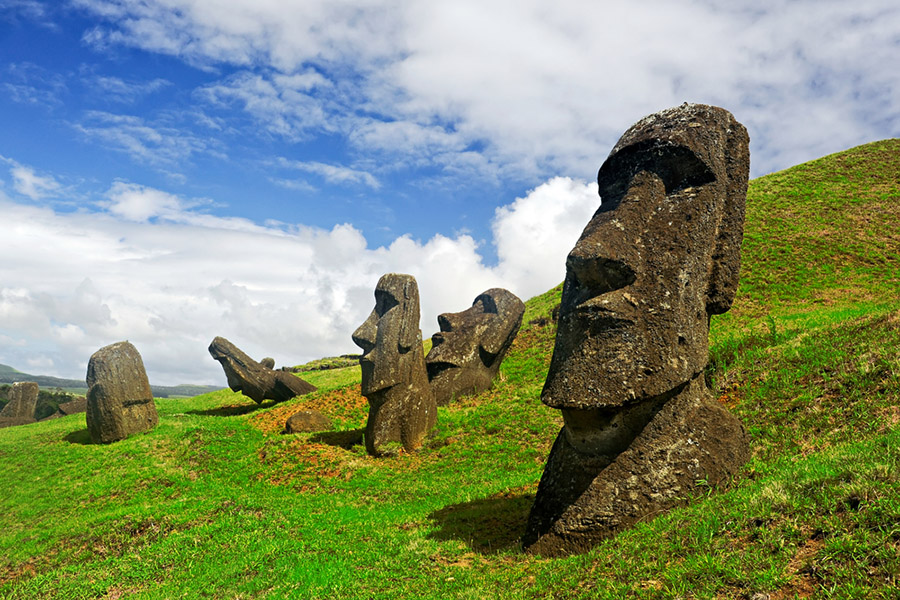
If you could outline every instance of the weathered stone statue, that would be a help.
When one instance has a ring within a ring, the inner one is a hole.
[[[29,424],[35,422],[35,416],[39,392],[39,385],[34,382],[17,382],[12,384],[9,390],[7,403],[0,412],[0,428]]]
[[[564,421],[545,468],[522,543],[528,552],[551,556],[585,551],[600,540],[686,500],[697,490],[697,481],[715,484],[732,476],[749,457],[748,438],[740,422],[710,396],[702,373],[708,361],[709,316],[729,310],[737,287],[749,163],[748,132],[729,112],[717,107],[687,104],[643,118],[624,134],[598,172],[601,204],[568,257],[555,348],[541,398],[546,405],[561,410]]]
[[[33,382],[16,382],[9,388],[8,402],[0,412],[0,417],[23,420],[34,420],[37,404],[39,392],[39,387],[37,383]]]
[[[86,382],[88,386],[86,420],[91,439],[95,443],[109,443],[124,439],[133,434],[154,428],[158,422],[158,416],[141,356],[133,345],[126,341],[103,347],[91,356],[88,364]]]
[[[369,317],[352,335],[353,342],[365,351],[359,359],[362,373],[362,394],[368,399],[370,406],[365,435],[366,450],[370,455],[377,456],[393,452],[400,444],[407,451],[413,451],[421,447],[424,437],[436,423],[437,413],[435,401],[428,383],[419,322],[419,295],[416,280],[410,275],[388,273],[381,277],[375,289],[375,307]]]
[[[237,391],[259,403],[269,398],[279,403],[297,396],[306,394],[316,390],[315,386],[285,371],[273,371],[274,359],[268,358],[263,359],[264,363],[255,361],[225,338],[217,336],[211,343],[208,349],[212,357],[222,365],[231,391]]]
[[[524,303],[515,295],[503,288],[492,288],[478,295],[469,309],[458,313],[444,313],[438,316],[440,331],[432,336],[432,348],[425,359],[430,384],[438,406],[445,406],[455,397],[477,393],[491,388],[499,368],[518,332],[525,309]]]

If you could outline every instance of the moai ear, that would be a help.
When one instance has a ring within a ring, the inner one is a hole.
[[[707,315],[721,314],[729,310],[733,302],[738,284],[739,277],[747,187],[749,174],[749,138],[746,128],[732,117],[728,132],[725,153],[726,181],[725,186],[725,197],[719,211],[719,220],[715,238],[715,247],[711,260],[709,285],[707,292]]]
[[[414,278],[409,276],[403,284],[402,292],[404,313],[401,318],[399,337],[398,343],[400,352],[403,353],[408,352],[420,338],[419,327],[420,308],[419,305],[419,296],[417,284]]]

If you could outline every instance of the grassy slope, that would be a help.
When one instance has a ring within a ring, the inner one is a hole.
[[[494,390],[440,410],[439,424],[427,447],[417,455],[373,460],[357,445],[367,406],[358,393],[357,368],[303,374],[321,390],[286,404],[256,408],[243,397],[224,391],[184,400],[157,400],[161,423],[155,431],[108,446],[89,446],[82,415],[0,431],[0,598],[220,597],[473,598],[587,597],[706,598],[796,597],[895,598],[900,571],[900,266],[900,140],[891,140],[861,147],[753,181],[749,193],[742,282],[733,311],[715,320],[709,377],[719,398],[739,415],[752,434],[754,457],[740,478],[724,489],[624,533],[581,556],[550,560],[521,555],[517,546],[542,468],[561,419],[538,401],[555,333],[552,323],[540,324],[558,301],[559,287],[529,301],[524,326]],[[318,408],[335,419],[335,433],[289,436],[277,434],[286,416],[302,407]]]

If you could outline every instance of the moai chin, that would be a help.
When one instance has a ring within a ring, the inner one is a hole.
[[[426,434],[436,424],[437,412],[435,401],[428,383],[419,324],[419,292],[414,276],[389,273],[381,277],[375,289],[375,307],[367,319],[352,335],[353,342],[365,351],[360,358],[362,377],[361,388],[370,405],[365,434],[366,449],[370,455],[377,456],[392,453],[400,444],[408,453],[420,448]]]
[[[602,203],[568,257],[555,348],[542,394],[543,403],[562,412],[564,424],[549,455],[522,543],[527,552],[550,556],[582,552],[622,529],[685,501],[700,479],[715,484],[734,474],[749,457],[748,436],[739,421],[714,400],[705,387],[703,371],[708,361],[709,319],[729,309],[737,287],[749,161],[747,130],[721,107],[686,104],[645,117],[625,132],[597,173]]]
[[[517,334],[520,327],[525,308],[524,304],[516,295],[502,288],[492,288],[478,295],[469,309],[456,313],[444,313],[438,316],[440,331],[432,336],[432,348],[425,358],[430,384],[438,406],[445,406],[455,397],[477,393],[491,388],[500,366]]]

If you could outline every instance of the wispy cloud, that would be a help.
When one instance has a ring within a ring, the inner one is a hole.
[[[28,62],[8,64],[3,75],[4,81],[0,85],[10,99],[18,103],[34,105],[49,109],[60,107],[63,103],[63,97],[68,91],[65,76],[59,73],[52,72],[40,66]]]
[[[216,106],[227,107],[236,104],[263,126],[265,131],[293,140],[307,138],[311,133],[334,129],[324,103],[325,94],[315,94],[314,91],[330,87],[330,82],[317,72],[311,70],[290,75],[276,74],[265,75],[248,72],[238,73],[219,83],[199,89],[197,95]]]
[[[7,158],[0,155],[0,162],[8,164],[10,174],[13,179],[13,190],[33,200],[39,200],[45,198],[58,196],[64,187],[51,175],[38,175],[32,167],[23,165],[12,159]]]
[[[126,153],[135,161],[156,167],[177,168],[182,161],[189,160],[194,154],[204,152],[216,153],[210,140],[199,138],[175,127],[150,125],[142,118],[137,116],[116,114],[100,111],[88,111],[83,122],[74,124],[73,128],[88,139],[112,149]]]
[[[42,3],[36,0],[0,0],[0,20],[14,21],[20,18],[39,21],[46,16],[46,8]]]
[[[281,157],[275,163],[281,167],[293,170],[297,170],[317,175],[321,177],[326,181],[333,184],[362,184],[378,190],[381,186],[380,182],[369,172],[339,165],[328,164],[315,161],[293,161]]]
[[[87,35],[95,45],[124,44],[155,52],[176,56],[197,64],[224,62],[239,65],[268,64],[287,73],[312,60],[336,63],[382,56],[395,50],[395,42],[384,37],[385,32],[399,33],[402,14],[393,6],[376,2],[345,0],[305,0],[301,2],[261,3],[250,0],[232,0],[225,11],[217,2],[178,1],[174,2],[149,2],[134,0],[72,0],[73,4],[107,20],[108,26],[97,26]]]
[[[96,89],[101,93],[103,98],[107,100],[112,100],[123,103],[131,103],[145,96],[172,85],[167,79],[157,78],[145,82],[127,81],[117,77],[107,76],[96,76],[91,79]]]

